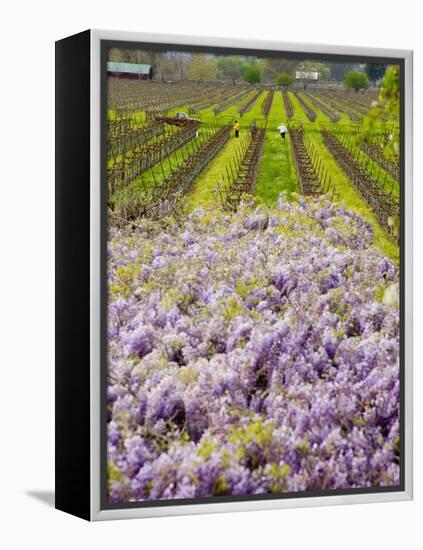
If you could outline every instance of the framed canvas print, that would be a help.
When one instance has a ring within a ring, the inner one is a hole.
[[[56,507],[89,520],[112,519],[411,499],[412,489],[412,52],[407,51],[89,30],[56,42]]]

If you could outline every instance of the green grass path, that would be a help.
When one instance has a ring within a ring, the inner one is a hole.
[[[189,211],[196,207],[201,205],[208,206],[215,204],[214,192],[222,178],[221,176],[226,173],[226,166],[231,160],[233,163],[235,158],[234,153],[240,145],[243,137],[249,130],[251,123],[255,120],[259,123],[263,118],[261,112],[262,94],[247,113],[240,117],[237,111],[239,105],[237,104],[230,107],[221,113],[217,118],[227,123],[233,123],[236,118],[240,123],[240,138],[238,139],[233,137],[233,133],[225,146],[209,164],[196,180],[192,190],[187,197],[186,202],[186,206]],[[200,133],[202,125],[213,123],[216,118],[213,113],[212,109],[207,109],[196,115],[201,121],[200,128]],[[243,99],[242,104],[257,92],[253,89],[249,95]]]
[[[224,147],[208,165],[196,180],[193,188],[186,200],[186,206],[189,212],[198,206],[211,206],[215,205],[216,201],[214,193],[218,185],[222,180],[222,175],[224,172],[226,164],[235,159],[235,151],[241,146],[241,140],[231,136],[228,142]]]
[[[254,194],[259,197],[267,204],[275,204],[281,191],[287,192],[288,196],[293,192],[299,192],[299,187],[291,157],[291,151],[289,137],[283,142],[277,129],[278,125],[282,122],[286,122],[281,92],[276,91],[268,119],[268,123],[261,162],[259,168]],[[214,203],[214,191],[226,168],[226,164],[234,158],[234,153],[239,145],[239,141],[232,137],[230,141],[209,165],[196,181],[193,189],[187,198],[188,211],[200,205],[208,206]],[[230,123],[237,118],[241,126],[240,136],[249,131],[249,127],[255,119],[259,125],[266,123],[261,113],[262,96],[254,105],[251,110],[241,117],[237,115],[237,106],[232,106],[221,114],[222,118]],[[214,117],[213,112],[209,109],[200,113],[199,117],[203,123],[211,122]]]
[[[267,129],[266,134],[261,161],[256,182],[254,194],[262,198],[266,204],[274,204],[281,192],[287,192],[288,198],[291,193],[300,191],[299,184],[296,177],[294,165],[291,156],[291,148],[289,136],[283,141],[277,128],[282,122],[287,126],[287,118],[285,114],[281,92],[278,89],[275,93],[271,109],[269,113]]]

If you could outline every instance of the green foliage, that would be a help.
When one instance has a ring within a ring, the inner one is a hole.
[[[256,470],[261,470],[272,479],[271,489],[275,492],[284,490],[286,479],[291,470],[289,466],[284,464],[278,464],[269,460],[273,449],[274,440],[273,433],[275,426],[273,422],[266,422],[262,418],[255,416],[245,425],[233,427],[228,437],[228,442],[235,447],[235,457],[244,464],[248,464],[249,469]],[[263,469],[263,462],[270,461]],[[278,452],[282,453],[284,449],[280,448]]]
[[[204,440],[198,450],[198,454],[205,460],[209,459],[210,457],[218,448],[217,444],[215,442],[207,440]]]
[[[228,438],[229,442],[239,445],[242,453],[245,452],[245,448],[253,442],[263,448],[267,447],[271,443],[274,424],[270,422],[265,423],[261,418],[257,417],[246,426],[242,426],[238,428],[234,428]]]
[[[123,477],[118,467],[111,461],[109,461],[107,467],[108,474],[108,478],[109,482],[117,482],[122,481]]]
[[[377,81],[381,80],[384,76],[387,66],[384,64],[367,63],[365,67],[365,71],[367,75],[369,80],[374,82]]]
[[[241,280],[237,282],[236,287],[237,292],[242,299],[244,299],[248,297],[251,292],[258,288],[260,288],[264,283],[263,281],[259,281],[252,279],[250,279],[246,281],[241,281]]]
[[[219,78],[224,78],[230,79],[234,82],[241,77],[243,65],[242,59],[238,56],[221,56],[217,58],[217,73]]]
[[[111,61],[120,62],[137,63],[154,64],[154,52],[150,52],[142,49],[110,48],[108,55],[108,60]]]
[[[384,107],[385,112],[389,118],[397,117],[399,112],[400,98],[400,73],[398,64],[389,67],[385,73],[383,81],[380,88],[379,101]]]
[[[266,472],[270,477],[272,481],[270,487],[273,493],[283,492],[286,488],[286,479],[291,472],[291,467],[285,464],[281,465],[274,462],[272,462],[267,465]]]
[[[400,77],[399,66],[392,64],[386,71],[382,82],[380,88],[378,100],[363,121],[362,132],[358,137],[358,141],[371,141],[374,136],[378,134],[383,134],[387,131],[386,122],[388,120],[389,135],[389,139],[384,151],[386,157],[398,163],[400,150],[399,119],[400,99]]]
[[[121,471],[119,469],[112,461],[108,461],[107,468],[107,481],[108,489],[110,492],[115,484],[121,484],[122,494],[126,495],[127,486],[127,482]]]
[[[282,72],[277,75],[276,82],[278,85],[287,88],[293,84],[294,80],[294,78],[289,74],[285,72]]]
[[[222,312],[222,319],[228,323],[233,319],[234,319],[243,313],[244,309],[241,301],[240,301],[233,295],[225,304],[225,306]]]
[[[330,68],[331,72],[331,78],[336,81],[341,82],[344,80],[346,73],[352,70],[355,70],[355,66],[350,63],[329,63]]]
[[[363,89],[367,89],[369,86],[369,81],[367,76],[365,73],[357,71],[351,71],[346,74],[344,80],[344,85],[346,88],[353,89],[357,92]]]
[[[216,78],[216,63],[214,58],[209,58],[202,54],[194,54],[188,63],[186,70],[189,78],[193,80],[212,80]]]
[[[252,61],[246,65],[243,71],[243,77],[245,81],[251,84],[256,84],[261,82],[262,76],[262,72],[260,64],[256,61]]]
[[[293,74],[297,65],[297,61],[295,59],[273,58],[266,58],[262,60],[262,65],[263,75],[264,79],[275,80],[279,73],[284,72],[289,74]]]
[[[213,495],[216,496],[220,496],[229,495],[230,493],[229,486],[227,482],[226,477],[222,475],[216,481],[213,488]]]

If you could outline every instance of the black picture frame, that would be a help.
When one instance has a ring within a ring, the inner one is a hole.
[[[257,43],[247,48],[248,43],[217,45],[210,39],[182,37],[161,37],[88,30],[56,42],[56,385],[56,508],[87,520],[241,509],[257,509],[301,504],[301,499],[320,504],[323,499],[338,504],[352,496],[365,503],[365,496],[373,496],[373,501],[410,499],[412,494],[411,449],[411,309],[411,230],[408,200],[411,192],[411,175],[408,170],[411,152],[411,123],[408,103],[411,99],[411,52],[396,52],[352,53],[336,47],[329,54],[324,47],[296,51],[293,46],[271,48]],[[106,207],[107,201],[106,170],[106,56],[109,47],[160,49],[202,52],[282,55],[299,58],[307,51],[307,58],[399,64],[401,77],[401,128],[400,217],[409,223],[401,223],[400,243],[401,403],[401,477],[399,486],[293,493],[219,497],[218,507],[215,497],[196,499],[137,502],[110,504],[106,497],[106,380],[107,369],[106,343]],[[93,200],[100,211],[100,220],[96,219],[100,248],[95,269],[100,275],[93,282]],[[99,380],[98,395],[94,390],[92,345],[95,338],[99,351]],[[93,166],[100,184],[100,195],[93,197]],[[93,333],[93,306],[98,308],[99,328]],[[99,396],[98,419],[93,418],[93,402]],[[98,287],[100,302],[93,302],[93,284]],[[93,139],[98,147],[98,155],[93,158]],[[252,508],[235,508],[242,503],[250,503]],[[97,461],[99,465],[97,473],[92,465]],[[93,109],[97,110],[97,118],[93,117]]]

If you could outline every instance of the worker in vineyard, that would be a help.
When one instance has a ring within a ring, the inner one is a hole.
[[[238,121],[239,120],[235,120],[235,122],[233,126],[235,137],[238,138],[239,136],[240,125]]]
[[[280,132],[282,139],[285,139],[286,134],[288,130],[287,130],[286,126],[282,123],[278,126],[279,133]]]

